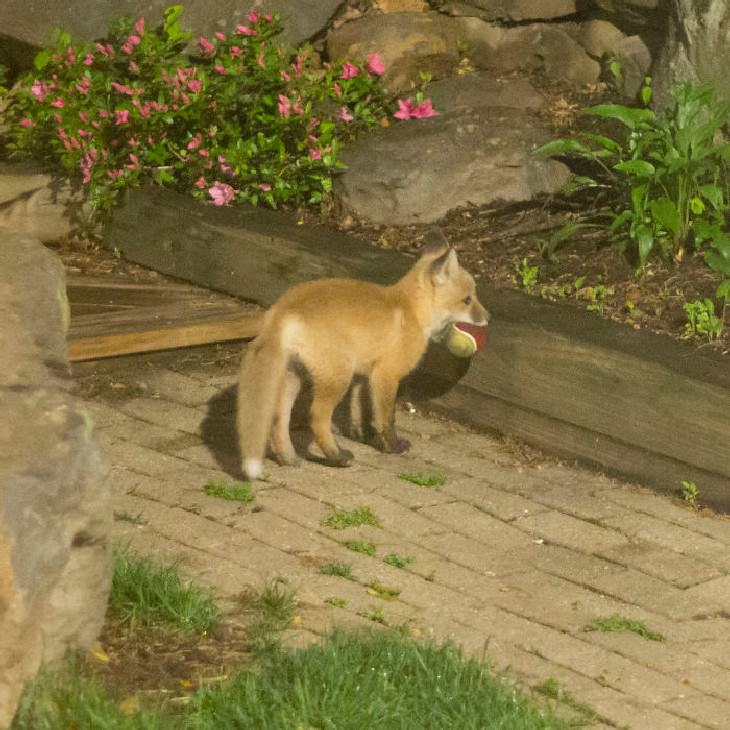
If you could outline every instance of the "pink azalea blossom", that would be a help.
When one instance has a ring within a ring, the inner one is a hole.
[[[34,123],[30,118],[22,118],[19,123],[22,127],[26,128],[30,128],[36,125]]]
[[[280,115],[286,118],[289,117],[291,110],[291,103],[288,98],[284,94],[280,94],[278,98],[278,110]]]
[[[273,20],[273,16],[270,14],[265,14],[263,17],[266,22],[270,22]]]
[[[209,152],[207,149],[199,149],[198,152],[199,155],[203,157],[208,157],[210,153]]]
[[[118,169],[116,170],[111,170],[107,171],[107,175],[111,180],[115,180],[124,175],[124,170],[122,169]]]
[[[303,69],[304,57],[302,54],[297,55],[295,63],[292,63],[291,66],[294,71],[295,76],[297,79],[301,78],[302,73]]]
[[[134,95],[140,93],[127,86],[121,84],[117,82],[111,82],[112,88],[120,93],[128,95]]]
[[[120,109],[122,110],[115,110],[115,125],[120,126],[128,123],[129,119],[129,110]]]
[[[310,148],[309,152],[310,154],[310,158],[315,161],[320,160],[322,156],[322,151],[316,148]]]
[[[83,64],[87,66],[89,66],[93,64],[94,60],[93,54],[89,53],[90,54],[86,54],[83,60]]]
[[[282,69],[281,68],[280,73],[281,78],[288,82],[288,81],[292,80],[291,79],[290,75],[284,70]]]
[[[78,92],[83,95],[87,95],[91,87],[91,81],[85,76],[75,87]]]
[[[135,30],[139,36],[144,36],[145,22],[144,17],[140,17],[133,26]]]
[[[352,121],[354,117],[346,106],[342,106],[335,116],[340,119],[346,122]]]
[[[223,155],[218,155],[218,160],[221,172],[227,176],[234,176],[235,172],[234,168],[231,166]]]
[[[243,55],[243,50],[239,47],[234,45],[230,47],[230,55],[233,57],[239,57]]]
[[[129,155],[130,163],[126,165],[130,170],[135,170],[140,168],[138,157],[134,153],[130,153]]]
[[[205,38],[201,36],[198,42],[202,53],[209,55],[213,54],[215,50],[214,45],[210,41]]]
[[[85,123],[88,123],[89,119],[88,113],[81,111],[78,114],[80,120]]]
[[[412,113],[412,117],[417,118],[426,118],[433,117],[439,115],[439,112],[433,109],[431,100],[429,98],[423,102],[418,104],[415,108]]]
[[[59,97],[57,97],[52,103],[51,101],[51,106],[55,108],[62,108],[66,105],[63,99]]]
[[[260,183],[258,186],[261,191],[265,192],[269,192],[272,188],[271,184],[267,183]]]
[[[342,94],[341,88],[337,82],[333,82],[333,90],[336,96],[341,96]]]
[[[358,74],[358,68],[354,65],[345,61],[342,68],[342,74],[340,78],[345,80],[356,77]]]
[[[139,67],[137,63],[133,60],[130,60],[129,65],[130,72],[135,73],[135,74],[139,72]]]
[[[253,10],[248,13],[247,18],[250,23],[255,24],[259,19],[259,15],[257,11]]]
[[[214,34],[217,39],[222,42],[226,42],[226,38],[225,34],[217,30]]]
[[[249,27],[241,24],[236,26],[236,33],[246,36],[256,36],[258,32]]]
[[[187,87],[189,91],[193,93],[197,93],[201,91],[203,86],[203,82],[197,79],[192,79],[187,82]]]
[[[113,55],[113,47],[109,44],[104,45],[100,43],[96,43],[95,46],[97,51],[102,55],[106,57],[109,57]]]
[[[91,171],[98,157],[98,153],[93,149],[92,149],[83,154],[79,164],[83,178],[82,180],[83,184],[89,184],[91,176]]]
[[[423,101],[415,105],[410,96],[407,100],[398,100],[399,110],[393,116],[399,119],[406,120],[412,118],[427,118],[439,115],[439,112],[433,109],[432,103],[430,99]]]
[[[133,47],[130,43],[126,42],[122,44],[121,49],[125,54],[129,55],[134,51]]]
[[[69,64],[73,64],[77,61],[76,56],[74,51],[72,47],[68,46],[66,50],[66,54],[67,58]]]
[[[301,96],[298,96],[293,106],[292,105],[292,110],[296,114],[300,116],[304,115],[305,111],[302,105],[302,100]]]
[[[216,64],[213,69],[218,73],[222,75],[227,75],[228,71],[227,70],[224,66],[220,64]]]
[[[194,184],[195,188],[202,189],[206,187],[207,183],[204,176],[202,176],[198,178]]]
[[[402,99],[398,100],[398,111],[394,113],[394,117],[399,119],[406,120],[411,118],[413,110],[413,102],[410,97],[405,100]]]
[[[377,53],[373,53],[368,56],[367,68],[369,72],[375,75],[380,76],[385,72],[385,66],[379,54]]]
[[[208,189],[208,193],[212,200],[212,203],[217,206],[221,206],[229,204],[234,198],[235,192],[234,188],[228,184],[217,181]]]
[[[132,34],[128,37],[127,41],[130,45],[135,46],[139,45],[141,43],[141,39],[138,35]]]
[[[194,150],[198,148],[202,142],[202,138],[200,134],[198,134],[192,139],[187,143],[187,150]]]
[[[35,97],[38,102],[42,102],[46,95],[49,90],[48,86],[44,83],[36,79],[31,87],[31,92]]]

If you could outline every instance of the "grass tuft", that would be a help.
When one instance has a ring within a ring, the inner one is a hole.
[[[630,619],[617,614],[607,617],[599,617],[594,619],[583,628],[584,631],[619,632],[631,632],[651,641],[663,641],[664,637],[661,633],[651,630],[641,621]]]
[[[405,569],[409,564],[413,562],[413,557],[403,557],[395,553],[390,553],[383,558],[383,562],[396,568]]]
[[[397,475],[399,478],[412,483],[418,486],[429,488],[438,487],[446,483],[446,475],[436,473],[414,472],[408,472]]]
[[[250,483],[240,481],[231,483],[219,482],[210,482],[203,487],[207,495],[231,501],[236,501],[248,503],[254,500],[254,494],[252,493]]]
[[[346,541],[344,544],[349,550],[365,554],[371,556],[375,556],[376,552],[376,545],[370,542],[356,541]]]
[[[350,564],[342,563],[329,563],[320,566],[319,573],[326,575],[330,575],[345,578],[350,580],[354,579],[352,572],[352,567]]]
[[[347,600],[339,597],[331,596],[333,597],[329,597],[324,601],[328,604],[337,607],[343,608],[347,606]]]
[[[115,548],[113,559],[113,576],[109,605],[110,609],[122,622],[134,627],[149,627],[165,625],[188,632],[204,633],[219,619],[219,612],[213,599],[207,590],[183,581],[174,566],[166,566],[126,549]]]
[[[367,584],[369,593],[378,597],[384,600],[392,600],[398,597],[401,593],[400,589],[385,586],[375,581],[372,581]]]
[[[370,508],[366,506],[357,507],[351,510],[345,510],[332,506],[330,515],[324,520],[323,524],[334,529],[344,529],[364,525],[370,525],[376,527],[381,527],[380,521]]]

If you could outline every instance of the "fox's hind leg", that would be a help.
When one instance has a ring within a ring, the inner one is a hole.
[[[399,384],[400,378],[394,375],[381,365],[373,369],[370,378],[370,385],[372,398],[373,420],[373,427],[375,432],[370,439],[373,445],[380,450],[387,453],[404,453],[408,451],[411,445],[409,441],[398,436],[395,429],[395,401]]]
[[[293,370],[288,370],[281,386],[277,402],[277,408],[270,441],[273,454],[280,465],[298,466],[301,462],[292,443],[290,435],[290,427],[291,415],[293,407],[301,388],[301,379]]]
[[[332,416],[335,408],[347,391],[350,384],[351,375],[345,371],[345,377],[320,377],[316,372],[312,372],[313,388],[313,397],[311,409],[311,425],[315,441],[322,451],[329,465],[343,467],[351,465],[354,457],[352,452],[340,448],[336,441],[332,432]]]

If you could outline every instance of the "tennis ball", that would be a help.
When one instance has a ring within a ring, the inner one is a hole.
[[[466,358],[473,356],[476,352],[482,350],[484,347],[486,335],[486,327],[478,326],[463,322],[458,322],[450,326],[447,331],[443,340],[448,350],[457,357]]]

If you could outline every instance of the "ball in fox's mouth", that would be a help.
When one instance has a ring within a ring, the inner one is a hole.
[[[486,336],[486,326],[479,326],[464,322],[458,322],[450,326],[443,341],[450,352],[457,357],[466,358],[470,357],[484,348]]]

